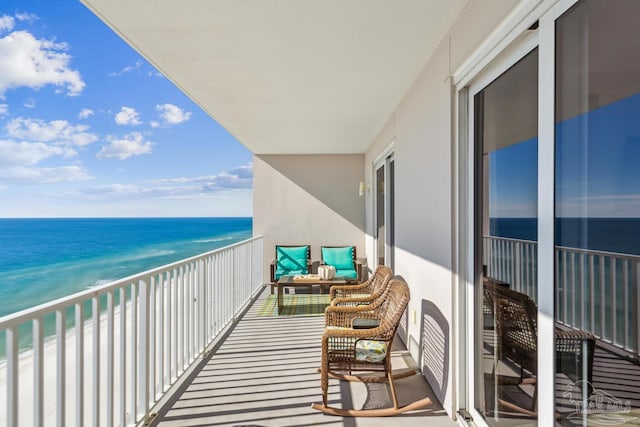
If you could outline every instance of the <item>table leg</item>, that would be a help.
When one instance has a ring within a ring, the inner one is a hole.
[[[277,312],[278,316],[280,314],[282,310],[283,300],[283,288],[282,284],[278,283],[277,286]]]

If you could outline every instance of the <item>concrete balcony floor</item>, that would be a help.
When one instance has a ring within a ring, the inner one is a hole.
[[[324,316],[258,316],[257,311],[270,291],[266,288],[215,351],[204,359],[160,409],[153,425],[165,427],[174,426],[234,426],[238,427],[297,426],[410,426],[427,425],[435,427],[456,425],[440,406],[436,405],[424,410],[384,418],[340,417],[325,415],[309,407],[314,402],[321,402],[320,377],[317,371],[321,360],[320,340],[324,324]],[[354,408],[370,408],[391,405],[390,395],[387,384],[367,384],[330,380],[329,400],[332,406]],[[437,402],[422,374],[395,381],[399,400],[401,405],[426,396]],[[412,360],[405,349],[396,344],[393,355],[394,370],[412,366]]]

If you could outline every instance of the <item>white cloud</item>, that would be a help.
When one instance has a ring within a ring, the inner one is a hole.
[[[216,175],[203,176],[190,178],[175,178],[149,181],[152,183],[159,184],[198,184],[199,191],[204,192],[209,192],[236,189],[247,189],[252,187],[253,174],[252,169],[252,164],[247,164],[228,171],[222,172]]]
[[[138,187],[134,185],[115,184],[111,184],[102,186],[92,187],[81,190],[81,194],[92,195],[111,195],[118,194],[123,195],[134,194],[138,194]]]
[[[113,72],[109,73],[109,76],[114,77],[118,77],[130,72],[141,68],[143,64],[142,60],[137,60],[134,65],[130,65],[125,67],[121,70],[117,72]]]
[[[205,191],[215,191],[223,189],[251,188],[253,177],[252,165],[244,165],[227,172],[224,172],[216,176],[216,179],[208,183],[205,187]]]
[[[156,121],[150,121],[149,123],[152,128],[156,128],[160,126],[160,123]]]
[[[217,198],[222,193],[227,193],[233,189],[251,189],[252,165],[248,164],[217,175],[188,178],[173,178],[147,181],[141,184],[114,184],[85,188],[73,194],[67,194],[67,197],[77,197],[85,199],[114,201],[118,200],[161,199],[186,200],[209,199]],[[214,185],[218,191],[213,190]]]
[[[172,198],[179,197],[185,193],[185,187],[177,186],[172,187],[170,186],[152,187],[136,185],[114,184],[110,185],[91,187],[80,190],[81,195],[95,199],[99,198],[106,199],[120,199],[149,198]],[[186,191],[190,194],[198,192],[196,188],[191,188]]]
[[[172,104],[166,104],[156,105],[156,109],[159,113],[160,116],[166,124],[172,125],[181,123],[187,121],[191,117],[191,112],[187,112],[180,108]]]
[[[14,27],[15,23],[15,19],[11,16],[5,15],[1,16],[0,17],[0,31],[11,31]]]
[[[33,98],[28,98],[23,102],[24,107],[32,109],[36,107],[36,100]]]
[[[0,168],[0,180],[9,181],[25,184],[46,184],[62,182],[66,182],[87,180],[92,178],[85,169],[79,166],[71,165],[70,166],[54,167],[46,168],[42,167],[24,167]]]
[[[38,119],[31,119],[19,117],[11,120],[6,126],[7,133],[11,138],[21,139],[38,142],[49,142],[60,145],[73,146],[84,146],[95,142],[98,138],[95,134],[88,132],[89,126],[85,125],[73,125],[65,120],[55,120],[48,123]]]
[[[94,111],[90,109],[86,108],[83,108],[78,115],[78,118],[81,119],[85,119],[93,115],[94,115]]]
[[[116,114],[115,118],[115,122],[119,125],[139,125],[142,123],[139,119],[139,113],[134,109],[130,107],[123,106],[120,111]]]
[[[97,155],[97,158],[116,158],[120,160],[123,160],[133,156],[137,156],[151,153],[153,142],[149,141],[145,141],[143,135],[138,132],[133,132],[120,138],[112,137],[114,136],[108,137],[109,144],[103,147]]]
[[[41,167],[35,166],[42,161],[57,156],[67,157],[72,156],[74,152],[68,148],[48,145],[41,142],[32,143],[26,142],[17,142],[3,139],[0,143],[0,180],[30,184],[85,180],[92,177],[80,166],[73,165],[58,167]]]
[[[57,155],[63,155],[65,150],[61,147],[50,146],[43,143],[18,142],[10,141],[0,141],[0,168],[5,168],[17,166],[27,166],[34,165],[47,158]]]
[[[9,105],[7,104],[0,104],[0,117],[7,115],[9,111]]]
[[[17,13],[15,14],[15,18],[19,21],[23,21],[32,22],[38,19],[37,15],[24,12],[22,13]]]
[[[4,95],[8,89],[20,87],[28,87],[36,89],[50,84],[66,90],[67,95],[72,96],[78,95],[86,87],[79,72],[68,67],[72,57],[67,52],[68,48],[67,44],[37,39],[31,34],[25,31],[15,31],[0,39],[0,98],[4,98]]]

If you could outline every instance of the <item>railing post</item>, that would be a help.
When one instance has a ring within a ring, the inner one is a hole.
[[[7,372],[7,426],[18,426],[18,379],[19,375],[18,364],[18,328],[13,326],[6,329],[6,350],[7,362],[6,366]]]
[[[633,287],[635,294],[635,299],[636,301],[634,313],[634,324],[636,341],[635,356],[640,357],[640,295],[640,261],[633,264]]]
[[[57,374],[56,378],[57,382],[56,386],[57,400],[57,426],[62,427],[66,425],[65,414],[65,408],[66,404],[65,400],[66,392],[66,373],[65,369],[66,365],[66,330],[65,313],[64,309],[59,309],[56,313],[56,329],[57,351]]]
[[[166,351],[164,337],[168,332],[165,326],[165,322],[164,313],[171,308],[166,304],[164,288],[167,282],[168,273],[165,272],[160,275],[158,285],[158,315],[157,322],[159,331],[158,336],[157,349],[158,347],[158,390],[156,390],[156,397],[158,393],[163,394],[165,390],[165,378],[166,366],[170,366],[170,362],[165,364],[165,352]]]
[[[100,423],[100,407],[101,403],[100,398],[100,330],[100,305],[98,296],[94,296],[92,301],[93,345],[93,407],[92,422],[94,426],[98,427]]]
[[[138,320],[137,322],[139,300],[136,282],[130,284],[131,293],[130,308],[131,306],[130,323],[130,332],[129,337],[130,343],[129,347],[130,361],[131,366],[129,372],[130,377],[129,410],[129,423],[136,424],[137,406],[137,389],[138,374],[137,376],[138,365],[136,358],[138,347]]]
[[[526,291],[524,284],[524,280],[522,273],[522,255],[521,253],[522,249],[522,245],[519,241],[512,244],[512,248],[513,268],[512,267],[513,275],[514,287],[519,291],[525,293]]]
[[[76,340],[76,360],[75,362],[76,368],[76,426],[82,427],[84,423],[84,310],[82,302],[75,305]]]
[[[198,263],[198,274],[197,287],[198,285],[199,325],[198,330],[199,334],[198,347],[198,353],[204,351],[207,339],[206,338],[206,311],[207,307],[206,300],[206,285],[205,281],[206,275],[206,260],[200,260]]]
[[[148,367],[149,377],[147,382],[148,386],[148,397],[149,401],[155,400],[155,392],[156,352],[156,310],[157,298],[156,294],[157,278],[157,273],[149,277],[148,297],[149,305],[148,304],[149,309],[148,346]]]
[[[138,414],[136,421],[148,416],[149,394],[149,336],[150,332],[149,327],[150,320],[149,311],[149,279],[139,281],[139,332],[138,367],[139,371],[138,382]]]
[[[122,426],[126,425],[126,399],[127,395],[126,390],[126,348],[127,329],[126,300],[126,290],[123,286],[119,291],[119,295],[120,299],[119,304],[120,309],[119,312],[120,325],[119,348],[120,363],[119,382],[120,387],[119,400],[119,424]]]
[[[114,425],[114,326],[114,293],[110,291],[107,295],[107,350],[106,361],[107,365],[106,386],[106,425],[110,426]]]
[[[44,330],[42,317],[39,317],[33,320],[33,369],[33,396],[34,400],[33,413],[33,425],[40,427],[44,425],[44,404],[43,406],[44,395],[43,366],[44,368],[43,334]]]

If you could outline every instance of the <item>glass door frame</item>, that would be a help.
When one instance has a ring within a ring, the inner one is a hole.
[[[481,254],[475,249],[481,242],[476,241],[477,231],[477,221],[476,214],[482,207],[480,201],[476,200],[475,187],[476,180],[483,178],[478,176],[475,165],[476,159],[475,132],[475,96],[487,86],[538,46],[538,35],[536,31],[532,31],[515,44],[505,50],[481,73],[467,86],[466,95],[466,104],[467,116],[466,131],[467,145],[466,149],[468,174],[466,185],[467,201],[466,199],[468,221],[466,225],[468,231],[466,246],[466,285],[464,291],[464,298],[467,315],[465,321],[467,356],[465,370],[467,378],[466,402],[467,409],[477,426],[486,425],[483,415],[475,408],[476,396],[476,344],[475,340],[477,327],[474,312],[474,303],[475,285],[480,279],[480,272],[475,269],[480,260],[475,258]]]
[[[393,223],[394,219],[393,210],[394,210],[393,201],[394,183],[390,176],[391,164],[393,161],[395,174],[395,165],[394,142],[391,142],[375,160],[373,163],[373,175],[372,179],[373,185],[373,202],[374,206],[373,210],[374,216],[373,220],[374,236],[374,256],[377,264],[379,259],[377,227],[378,221],[378,200],[377,196],[378,192],[377,172],[380,168],[384,168],[384,205],[383,209],[385,221],[384,250],[384,254],[385,264],[393,269],[394,257],[394,227]]]
[[[494,45],[485,44],[453,78],[456,108],[457,143],[455,149],[458,183],[457,233],[459,245],[457,256],[458,287],[454,296],[458,338],[454,341],[458,344],[456,373],[458,390],[455,400],[457,409],[465,415],[469,415],[477,426],[486,426],[483,416],[475,409],[474,333],[476,326],[469,310],[473,309],[474,285],[478,279],[475,269],[475,197],[474,96],[480,91],[534,48],[538,48],[539,65],[538,74],[538,304],[538,426],[555,426],[555,356],[554,251],[555,183],[555,21],[579,0],[551,0],[538,2],[523,2],[497,31],[493,39]],[[526,31],[536,21],[538,25],[536,31]]]

